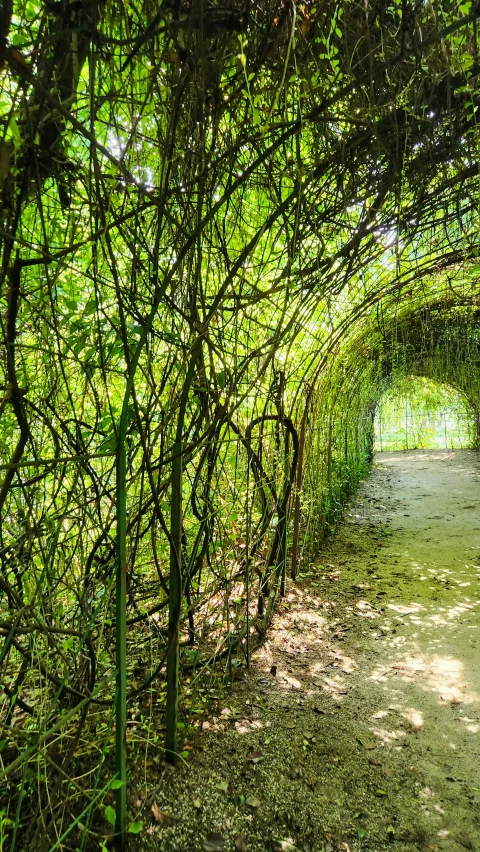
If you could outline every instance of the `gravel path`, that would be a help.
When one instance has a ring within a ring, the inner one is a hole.
[[[131,841],[131,849],[176,852],[266,852],[270,850],[402,852],[460,852],[480,849],[480,777],[479,773],[480,689],[479,631],[480,547],[480,459],[474,451],[378,454],[375,467],[349,507],[337,534],[297,586],[290,586],[263,647],[255,654],[250,671],[227,692],[202,727],[189,731],[190,757],[175,770],[162,769],[157,757],[136,767],[130,788],[145,829]]]

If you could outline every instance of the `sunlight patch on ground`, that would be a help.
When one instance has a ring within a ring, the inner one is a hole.
[[[463,722],[467,731],[473,734],[477,734],[480,730],[480,725],[475,720],[470,718],[466,716],[460,716],[458,720]]]
[[[394,664],[380,665],[369,678],[374,681],[385,682],[391,677],[399,678],[405,681],[417,680],[420,687],[438,694],[441,700],[455,704],[461,703],[466,704],[478,703],[480,699],[478,693],[471,689],[464,675],[464,664],[459,660],[451,656],[429,655],[420,654],[416,657],[408,656]]]
[[[302,682],[296,678],[291,676],[285,671],[282,670],[278,672],[278,676],[286,683],[288,688],[296,690],[302,689]]]
[[[380,616],[379,612],[375,610],[369,602],[364,600],[359,600],[356,605],[358,612],[362,617],[374,619]]]
[[[376,727],[371,727],[370,729],[371,733],[375,736],[385,745],[391,745],[396,744],[404,739],[408,735],[404,729],[392,730],[388,730],[384,728]]]
[[[401,636],[397,636],[393,637],[392,641],[389,643],[391,648],[397,648],[403,645],[407,644],[408,640],[409,641],[407,637],[400,635]]]
[[[420,453],[422,452],[415,453],[411,451],[409,453],[409,461],[445,460],[452,458],[452,451],[434,453],[431,449],[428,453]],[[403,465],[405,462],[405,455],[388,455],[388,462],[399,462]],[[461,467],[457,470],[463,470]]]
[[[264,727],[264,725],[262,721],[258,719],[252,720],[244,719],[235,723],[235,729],[239,734],[246,735],[251,733]]]
[[[326,692],[334,693],[339,694],[347,694],[348,690],[346,685],[344,679],[339,676],[337,676],[330,678],[326,677],[323,681],[323,687]]]
[[[339,668],[345,673],[351,673],[357,669],[357,665],[352,657],[334,651],[329,653],[333,656],[333,661],[329,664],[334,668]]]
[[[451,622],[467,612],[471,611],[478,606],[478,602],[473,602],[468,599],[466,601],[458,604],[448,609],[441,608],[435,613],[426,617],[427,621],[436,626],[452,626]]]
[[[267,642],[257,650],[256,657],[263,668],[267,677],[273,675],[277,688],[288,693],[301,693],[310,696],[320,692],[329,694],[336,702],[349,691],[342,675],[351,674],[356,670],[357,666],[353,658],[342,652],[341,648],[332,648],[326,638],[341,640],[350,627],[348,623],[338,623],[326,618],[324,613],[331,608],[332,602],[305,592],[297,586],[289,595],[274,618],[274,627]],[[365,601],[365,609],[369,612],[370,605]],[[283,665],[278,665],[281,657],[285,660]],[[319,657],[319,647],[325,650]],[[315,658],[310,660],[310,654]]]
[[[399,604],[395,604],[389,603],[387,608],[401,615],[409,615],[423,611],[426,609],[424,605],[417,603],[413,602],[409,605]]]
[[[406,721],[409,727],[413,731],[419,731],[423,726],[424,722],[424,718],[423,713],[419,710],[415,708],[406,708],[401,714]]]

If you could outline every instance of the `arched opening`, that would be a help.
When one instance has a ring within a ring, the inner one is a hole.
[[[423,376],[407,375],[393,381],[381,398],[377,407],[374,422],[374,452],[425,449],[461,449],[473,447],[475,438],[474,417],[473,412],[465,394],[448,384]]]

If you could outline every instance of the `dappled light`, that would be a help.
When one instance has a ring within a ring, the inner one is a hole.
[[[394,803],[396,814],[395,833],[403,835],[405,824],[414,822],[435,850],[460,850],[475,834],[475,797],[463,793],[476,787],[476,758],[471,746],[480,729],[480,673],[472,657],[472,643],[476,643],[478,598],[463,583],[477,584],[475,530],[464,529],[461,547],[451,543],[442,519],[432,522],[441,551],[423,552],[424,541],[429,535],[425,518],[434,513],[431,503],[442,499],[446,510],[461,523],[460,507],[475,499],[477,484],[470,475],[475,458],[434,452],[382,456],[372,477],[362,487],[337,538],[327,546],[321,562],[314,565],[296,588],[290,590],[274,616],[267,641],[255,652],[252,671],[234,688],[234,709],[210,717],[208,748],[213,758],[221,748],[233,749],[229,775],[234,786],[242,782],[244,761],[255,766],[251,782],[261,801],[280,796],[272,777],[282,777],[292,796],[302,784],[317,795],[319,766],[329,774],[323,782],[335,798],[348,809],[358,785],[369,817],[362,820],[373,837],[378,825],[377,807]],[[424,475],[422,509],[403,512],[403,505],[415,500],[418,468]],[[375,522],[376,506],[367,498],[372,480],[385,508],[381,523]],[[354,849],[355,828],[342,834],[342,841]],[[451,477],[448,497],[439,493],[444,476]],[[286,751],[290,755],[285,766],[281,760]],[[228,732],[236,730],[238,741]],[[365,523],[356,523],[360,513]]]
[[[397,0],[141,0],[5,0],[0,11],[0,844],[7,852],[154,852],[366,852],[461,851],[479,846],[474,813],[480,806],[469,751],[479,720],[478,632],[480,435],[479,2]]]
[[[387,682],[390,677],[407,681],[415,680],[422,689],[430,690],[438,695],[441,700],[458,704],[462,703],[467,704],[480,702],[480,695],[471,689],[465,679],[463,663],[454,658],[435,655],[430,656],[420,654],[416,657],[408,655],[393,663],[381,666],[372,673],[372,679],[381,682]]]

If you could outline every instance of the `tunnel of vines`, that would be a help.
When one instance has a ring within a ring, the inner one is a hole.
[[[407,376],[392,383],[379,402],[375,417],[375,441],[374,448],[377,452],[416,449],[449,449],[471,447],[474,440],[474,419],[473,412],[465,396],[450,386],[421,376]]]
[[[342,509],[374,461],[376,415],[390,389],[417,381],[450,388],[464,407],[469,447],[480,442],[480,347],[478,3],[470,2],[244,0],[170,0],[127,3],[13,0],[0,11],[0,323],[2,379],[0,406],[0,635],[1,696],[0,837],[5,849],[103,848],[91,840],[105,814],[120,848],[143,827],[131,811],[126,727],[133,714],[154,706],[168,763],[182,755],[182,727],[203,708],[193,685],[214,668],[228,680],[264,639],[279,600],[334,530]],[[78,743],[96,743],[77,764]]]

